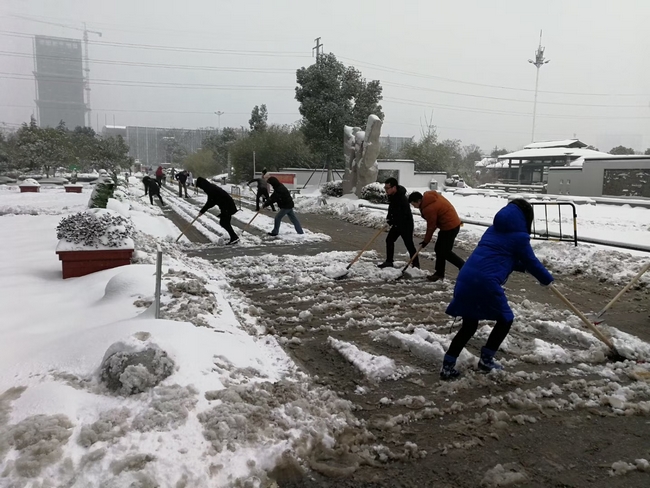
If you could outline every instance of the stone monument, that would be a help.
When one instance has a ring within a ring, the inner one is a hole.
[[[355,193],[360,198],[363,186],[376,182],[378,171],[378,166],[376,162],[380,149],[379,139],[381,130],[382,122],[380,118],[374,115],[369,115],[365,132],[358,127],[344,126],[344,145],[345,169],[342,186],[343,194]]]

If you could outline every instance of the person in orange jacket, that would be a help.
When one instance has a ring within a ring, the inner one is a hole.
[[[419,209],[422,216],[427,221],[427,230],[424,240],[421,244],[422,247],[428,245],[436,229],[440,228],[434,250],[436,255],[435,273],[426,278],[430,281],[434,282],[444,279],[446,261],[448,261],[460,270],[466,262],[453,252],[454,241],[460,230],[461,221],[453,205],[442,195],[435,191],[426,191],[424,195],[419,192],[412,192],[409,196],[409,203],[414,207]]]

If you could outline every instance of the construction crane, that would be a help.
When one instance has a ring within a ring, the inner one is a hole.
[[[66,28],[83,32],[84,52],[84,89],[86,97],[86,102],[87,126],[91,127],[91,121],[90,84],[89,46],[88,48],[89,38],[88,34],[95,34],[102,38],[102,32],[87,29],[85,21],[83,24],[83,29],[72,25],[52,22],[40,20],[26,16],[18,15],[9,15],[11,16],[34,22]]]

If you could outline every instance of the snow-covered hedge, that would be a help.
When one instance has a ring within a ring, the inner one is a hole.
[[[342,184],[342,180],[327,182],[320,188],[321,194],[329,196],[337,197],[341,197],[343,195]]]
[[[382,183],[377,182],[366,185],[362,189],[361,194],[361,198],[369,201],[373,203],[388,204],[388,196],[385,191]]]
[[[132,237],[134,230],[130,220],[111,210],[99,209],[92,209],[87,211],[71,215],[62,219],[57,226],[57,238],[61,241],[57,249],[62,250],[62,244],[68,244],[72,247],[79,246],[94,248],[134,248]]]

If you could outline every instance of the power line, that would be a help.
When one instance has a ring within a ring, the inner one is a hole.
[[[478,82],[465,81],[433,75],[426,74],[375,64],[340,56],[338,58],[353,62],[359,66],[382,71],[429,79],[434,79],[447,82],[463,84],[491,88],[519,91],[532,93],[535,91],[530,89],[480,83]],[[635,94],[625,93],[597,93],[575,92],[552,91],[540,90],[541,93],[580,96],[612,96],[635,97],[650,97],[648,93]]]
[[[384,97],[383,100],[390,103],[396,103],[399,105],[410,105],[428,108],[436,108],[477,113],[481,113],[498,115],[521,116],[530,117],[531,113],[525,112],[503,111],[499,110],[481,109],[443,104],[425,102],[414,100],[388,97]],[[570,115],[538,114],[539,117],[567,119],[590,119],[592,120],[601,118],[610,119],[625,119],[650,120],[650,117],[636,116],[590,116]]]
[[[130,113],[156,113],[179,114],[213,115],[215,112],[205,111],[179,111],[157,110],[144,110],[122,109],[94,108],[95,111],[114,112],[121,113],[119,112]],[[33,109],[33,106],[25,105],[20,105],[2,104],[0,107]],[[269,115],[294,115],[299,116],[299,112],[269,112]],[[250,115],[250,112],[228,112],[227,115]]]
[[[292,68],[272,68],[268,69],[262,68],[230,67],[209,66],[197,65],[187,65],[165,64],[138,62],[123,61],[99,59],[95,59],[91,58],[90,61],[98,64],[117,65],[141,67],[161,68],[168,69],[182,69],[195,70],[216,71],[249,72],[272,73],[295,73],[296,70]],[[33,54],[8,51],[0,51],[0,56],[14,57],[33,58]],[[75,60],[79,58],[65,56],[39,55],[39,59],[68,60]]]
[[[494,100],[515,102],[522,103],[532,103],[532,100],[527,100],[481,95],[470,94],[464,93],[430,88],[383,81],[380,83],[384,86],[393,86],[403,88],[441,93],[453,95],[484,99],[490,99]],[[541,102],[540,100],[539,104],[569,106],[591,107],[610,108],[636,108],[647,109],[648,107],[644,105],[623,105],[593,104],[589,104],[565,102]]]
[[[207,54],[229,55],[252,56],[289,57],[301,57],[310,58],[306,54],[299,52],[271,51],[259,51],[237,50],[195,48],[193,48],[149,44],[131,43],[123,43],[107,41],[89,41],[89,44],[100,46],[106,46],[122,48],[182,52],[189,52]],[[0,31],[0,34],[12,37],[30,38],[34,35],[12,31]]]
[[[92,82],[96,85],[117,86],[144,87],[196,89],[231,90],[235,91],[240,90],[244,91],[253,90],[282,91],[294,91],[293,87],[258,85],[221,85],[171,82],[157,82],[130,80],[112,80],[96,79]],[[79,83],[79,79],[77,78],[42,75],[38,78],[59,83]],[[33,81],[33,76],[24,74],[0,72],[0,79],[12,79]]]

